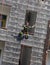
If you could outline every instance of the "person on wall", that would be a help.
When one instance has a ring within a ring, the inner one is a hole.
[[[23,27],[23,31],[22,29],[21,32],[19,32],[17,36],[14,36],[14,38],[15,38],[19,41],[23,40],[24,39],[28,39],[29,37],[29,30],[30,28],[34,28],[35,26],[36,25],[30,26],[29,27],[29,22],[27,22],[26,25],[21,26]]]

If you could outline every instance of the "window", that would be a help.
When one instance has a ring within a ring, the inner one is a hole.
[[[27,10],[26,12],[25,21],[25,25],[28,21],[29,25],[30,26],[31,26],[35,25],[37,13],[38,12],[34,11]],[[29,31],[29,34],[33,34],[34,32],[34,28],[31,28],[27,31]]]
[[[6,24],[6,20],[7,16],[5,15],[0,14],[0,28],[5,28]]]
[[[0,4],[0,28],[5,28],[3,29],[7,28],[8,24],[9,17],[10,13],[11,6],[9,6],[5,4],[1,5],[3,4]]]
[[[30,61],[31,57],[32,47],[27,46],[23,45],[21,45],[21,49],[20,60],[19,65],[30,65]]]

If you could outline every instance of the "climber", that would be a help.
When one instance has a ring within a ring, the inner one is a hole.
[[[24,39],[24,36],[22,31],[20,32],[19,33],[17,37],[17,40],[20,41]]]
[[[17,41],[20,41],[24,39],[24,36],[22,31],[17,34],[19,35],[14,36],[16,35],[10,35],[17,39]]]
[[[29,29],[28,25],[30,23],[26,23],[28,24],[21,26],[23,27],[23,31],[22,29],[21,32],[19,32],[17,36],[11,35],[15,37],[13,38],[15,38],[19,41],[23,40],[24,38],[27,39],[28,39],[28,27]]]
[[[23,40],[24,39],[28,39],[29,37],[28,33],[29,35],[29,29],[32,28],[36,27],[33,25],[34,26],[29,26],[29,23],[27,21],[26,25],[21,26],[23,27],[23,31],[22,29],[21,32],[19,32],[17,36],[14,36],[14,38],[15,38],[19,41]],[[13,36],[13,35],[12,34],[12,36]]]
[[[27,22],[26,25],[21,26],[23,27],[23,30],[21,32],[23,36],[23,38],[28,39],[29,35],[27,34],[29,34],[29,30],[30,28],[34,28],[36,26],[32,25],[34,26],[29,26],[29,22]]]

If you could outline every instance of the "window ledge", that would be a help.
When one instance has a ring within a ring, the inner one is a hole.
[[[0,28],[2,29],[6,29],[7,31],[7,28],[3,27]]]
[[[7,28],[3,27],[0,28],[2,30],[7,30]]]

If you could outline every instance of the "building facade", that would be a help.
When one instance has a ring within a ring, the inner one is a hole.
[[[0,0],[0,19],[1,17],[0,22],[0,58],[1,62],[0,60],[0,65],[42,65],[43,61],[42,63],[43,55],[44,52],[43,51],[46,37],[47,33],[48,21],[50,18],[50,7],[49,9],[50,5],[49,3],[50,1],[48,0],[44,2],[46,3],[42,2],[42,3],[38,1],[40,0],[2,0],[4,1]],[[31,14],[31,18],[29,22],[30,24],[30,26],[35,25],[35,28],[34,29],[30,29],[30,30],[29,32],[34,34],[32,35],[30,34],[29,38],[27,40],[25,39],[20,42],[16,40],[13,36],[10,35],[14,34],[12,35],[17,35],[21,30],[22,29],[19,25],[23,26],[22,25],[27,21],[27,13],[30,12]]]

